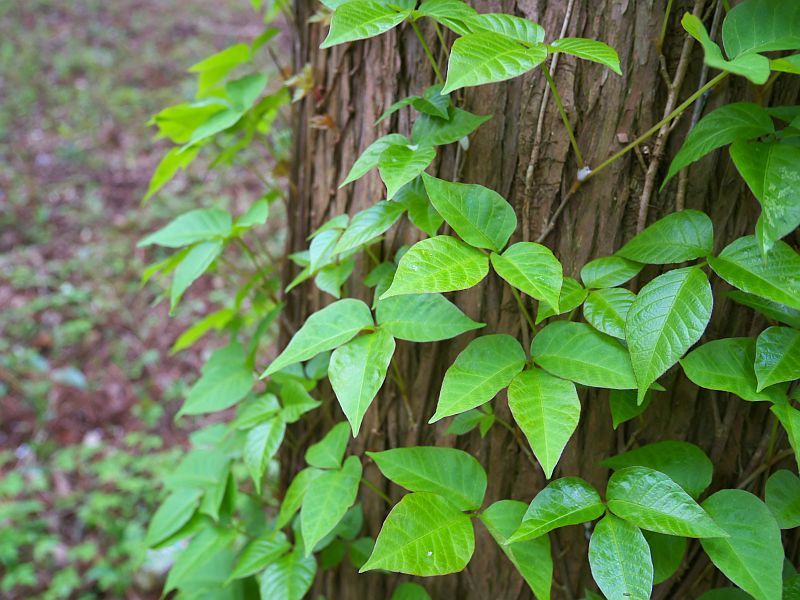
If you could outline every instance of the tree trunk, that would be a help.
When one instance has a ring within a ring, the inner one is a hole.
[[[481,184],[500,192],[516,209],[520,225],[512,241],[539,239],[552,219],[554,226],[544,242],[563,263],[565,275],[576,277],[586,261],[612,253],[636,233],[637,221],[648,224],[682,206],[707,211],[715,224],[716,250],[754,229],[759,206],[746,191],[725,150],[690,167],[688,181],[677,177],[660,193],[658,187],[693,118],[690,107],[671,135],[655,136],[570,194],[578,167],[551,95],[540,110],[547,83],[538,71],[510,81],[468,89],[453,101],[472,112],[494,116],[471,137],[468,151],[444,146],[430,172],[446,179]],[[289,218],[289,251],[305,250],[309,233],[336,214],[357,212],[381,199],[385,191],[375,172],[339,191],[338,187],[357,156],[381,134],[411,131],[407,108],[376,127],[375,120],[395,100],[418,93],[434,82],[434,75],[412,30],[406,25],[371,40],[318,50],[327,28],[307,22],[319,6],[315,0],[295,0],[295,17],[300,33],[293,52],[295,71],[310,63],[316,86],[296,108],[293,125],[295,146]],[[476,4],[481,12],[504,12],[529,18],[545,27],[548,40],[569,35],[603,40],[618,50],[623,68],[622,78],[601,66],[561,56],[554,75],[586,163],[596,166],[661,119],[671,93],[660,72],[657,43],[667,0],[490,0]],[[606,390],[582,389],[582,419],[553,476],[581,476],[602,490],[609,473],[598,462],[626,448],[664,439],[689,440],[703,448],[715,463],[714,488],[733,487],[763,455],[772,425],[767,403],[747,403],[729,395],[706,393],[687,381],[678,368],[661,378],[669,391],[658,394],[642,417],[613,430]],[[433,413],[444,372],[472,336],[465,335],[451,341],[428,344],[399,343],[394,361],[407,385],[410,411],[389,379],[366,416],[360,436],[350,444],[350,453],[413,445],[458,446],[474,454],[489,472],[486,504],[508,497],[528,502],[546,484],[541,468],[530,463],[511,434],[495,426],[484,440],[475,432],[459,438],[445,433],[447,423],[426,424]],[[423,581],[434,599],[530,598],[532,594],[481,524],[476,522],[476,552],[465,572]],[[710,24],[717,2],[677,0],[670,16],[663,48],[668,78],[687,70],[675,95],[680,103],[706,81],[699,47],[684,49],[686,37],[678,22],[684,12],[694,10]],[[480,286],[452,298],[472,318],[489,324],[482,332],[507,332],[523,340],[519,312],[507,286],[492,274]],[[588,570],[586,530],[572,526],[552,536],[555,568],[554,598],[581,598],[585,587],[596,590]],[[331,600],[389,598],[396,584],[409,578],[374,572],[360,575],[347,563],[318,577],[315,590]],[[702,589],[724,582],[692,542],[681,572],[654,591],[661,598],[695,598]],[[703,340],[755,333],[764,325],[760,316],[725,299],[723,285],[714,277],[716,310]],[[797,83],[783,77],[767,92],[730,77],[710,93],[702,113],[736,98],[783,105],[797,98]],[[290,320],[297,323],[332,300],[307,282],[287,297]],[[297,424],[298,439],[314,441],[343,415],[328,387],[322,387],[328,399],[314,421]],[[363,489],[366,534],[376,537],[388,508],[377,495]],[[392,256],[399,246],[417,241],[421,234],[403,220],[386,235],[382,256]],[[405,492],[384,480],[374,465],[365,458],[365,475],[397,501]],[[359,284],[370,265],[363,259],[351,279],[349,294],[371,302],[369,291]],[[283,457],[286,477],[303,466],[303,447]],[[432,28],[422,30],[445,69],[446,65]],[[504,393],[493,402],[497,414],[511,420]],[[646,281],[659,272],[649,267],[640,281]],[[755,493],[760,493],[761,478],[755,478]],[[297,273],[287,266],[287,282]]]

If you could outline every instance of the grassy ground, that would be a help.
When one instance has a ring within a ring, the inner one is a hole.
[[[30,514],[41,518],[44,534],[27,532],[31,540],[7,538],[0,551],[0,598],[31,597],[47,588],[46,598],[73,597],[77,588],[56,574],[69,565],[80,579],[109,540],[89,537],[81,510],[112,516],[118,511],[119,484],[108,478],[110,472],[128,473],[131,485],[147,481],[159,464],[140,465],[131,457],[183,443],[186,434],[172,423],[170,406],[201,362],[203,346],[170,358],[168,349],[193,316],[208,311],[204,298],[223,284],[212,279],[200,294],[190,292],[176,318],[170,320],[156,288],[138,286],[145,256],[134,245],[147,230],[180,211],[210,203],[214,199],[252,196],[253,180],[235,170],[201,181],[202,172],[181,179],[145,208],[139,203],[164,146],[154,142],[145,122],[158,108],[190,98],[194,90],[185,68],[214,51],[258,34],[260,24],[244,0],[0,0],[0,528]],[[149,597],[141,581],[121,595],[93,584],[89,597]],[[8,574],[25,562],[29,567],[18,575],[27,592],[12,591]],[[117,513],[142,528],[148,513],[140,511],[135,514]],[[31,505],[19,507],[22,491],[31,490]],[[20,557],[21,549],[42,539],[42,546]],[[88,541],[95,545],[80,552],[81,545]],[[91,458],[93,467],[80,466]]]

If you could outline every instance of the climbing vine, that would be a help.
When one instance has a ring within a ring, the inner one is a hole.
[[[578,280],[565,275],[557,256],[540,242],[510,242],[518,226],[515,210],[500,194],[477,183],[453,182],[426,174],[442,145],[461,144],[488,118],[457,107],[456,91],[540,70],[559,111],[578,166],[572,191],[682,115],[697,99],[731,75],[769,86],[779,74],[800,75],[800,54],[768,54],[800,51],[800,7],[792,0],[744,0],[726,13],[722,22],[723,53],[695,14],[680,21],[716,74],[639,138],[595,167],[586,164],[547,62],[562,52],[622,74],[616,51],[600,41],[577,38],[551,39],[539,25],[514,15],[479,13],[462,0],[325,0],[316,18],[331,24],[322,49],[379,35],[405,22],[414,30],[437,79],[431,86],[386,108],[380,122],[401,110],[415,111],[410,134],[392,133],[376,139],[354,163],[342,187],[377,169],[387,198],[352,216],[338,214],[311,234],[306,251],[290,255],[299,273],[282,293],[272,257],[250,245],[283,193],[277,181],[265,181],[267,194],[237,218],[220,209],[198,209],[179,217],[141,242],[177,250],[147,272],[172,276],[170,299],[174,307],[187,287],[209,269],[225,270],[230,252],[256,266],[229,307],[211,314],[184,335],[182,348],[212,329],[227,332],[231,342],[211,355],[179,414],[212,414],[236,406],[235,418],[197,434],[194,447],[167,482],[171,492],[153,519],[148,537],[155,546],[192,538],[170,572],[166,590],[219,589],[213,597],[234,596],[258,586],[262,598],[301,599],[310,588],[318,569],[333,567],[347,556],[358,568],[433,577],[463,570],[476,550],[473,522],[480,520],[539,600],[551,598],[553,563],[549,532],[583,523],[590,535],[588,561],[597,586],[607,599],[645,599],[684,562],[688,538],[696,538],[714,565],[734,584],[757,600],[776,600],[800,586],[800,578],[785,562],[780,530],[800,527],[800,480],[794,472],[779,469],[768,478],[764,500],[745,490],[749,479],[793,453],[771,446],[762,471],[746,473],[740,487],[707,494],[715,467],[699,446],[666,439],[605,459],[612,473],[603,493],[576,476],[551,477],[580,420],[582,387],[609,389],[614,427],[641,414],[663,388],[658,379],[677,364],[694,385],[769,404],[795,452],[800,452],[800,393],[800,255],[783,239],[800,225],[800,106],[768,107],[742,102],[724,105],[698,120],[672,162],[662,184],[710,152],[728,145],[733,163],[762,209],[753,234],[733,240],[716,239],[711,218],[696,210],[679,210],[645,227],[615,253],[584,264]],[[500,425],[511,433],[550,482],[532,498],[483,503],[489,474],[471,454],[454,448],[412,447],[345,456],[388,376],[403,390],[405,385],[391,363],[397,340],[426,344],[471,332],[479,331],[445,372],[431,424],[450,417],[449,431],[459,435]],[[151,193],[205,151],[218,166],[261,137],[278,165],[286,159],[284,132],[273,128],[283,109],[309,89],[306,70],[270,89],[267,77],[257,71],[232,78],[234,68],[251,68],[254,55],[277,31],[271,28],[251,45],[235,46],[197,65],[201,87],[195,102],[164,110],[153,121],[174,144],[154,176]],[[272,495],[272,461],[283,442],[295,444],[286,428],[320,405],[314,389],[327,378],[345,418],[305,451],[306,467],[295,475],[279,503]],[[486,332],[444,295],[481,284],[491,270],[508,285],[520,311],[526,344],[506,333]],[[286,323],[292,339],[255,382],[252,371],[264,361],[261,352],[295,287],[311,280],[335,300],[300,324]],[[763,314],[771,324],[756,337],[718,339],[699,344],[713,312],[712,273],[730,298]],[[371,249],[390,228],[405,217],[427,237],[383,260]],[[376,540],[362,535],[361,491],[380,494],[390,507]],[[372,290],[372,304],[340,295],[362,253],[373,265],[363,284]],[[409,492],[395,504],[361,474],[364,460],[373,460],[384,477]],[[419,26],[430,23],[442,44],[444,27],[456,35],[444,74]],[[490,404],[504,389],[513,422],[498,419]],[[392,598],[429,597],[417,583],[403,583]],[[645,266],[657,265],[663,272],[644,283]]]

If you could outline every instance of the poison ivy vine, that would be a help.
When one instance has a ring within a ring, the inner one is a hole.
[[[363,457],[345,454],[391,371],[396,339],[424,344],[484,329],[443,295],[479,285],[492,269],[509,287],[520,307],[530,345],[504,333],[490,332],[473,338],[446,371],[430,423],[453,417],[447,430],[460,436],[478,428],[482,436],[497,423],[511,431],[550,480],[580,420],[582,388],[608,388],[614,427],[640,415],[657,396],[660,378],[677,364],[694,385],[769,404],[800,462],[800,411],[796,407],[800,369],[800,254],[783,239],[800,225],[800,106],[767,108],[751,103],[725,104],[696,123],[663,181],[723,145],[763,211],[753,234],[734,240],[716,240],[711,218],[696,210],[678,210],[644,229],[611,256],[596,258],[582,267],[579,281],[566,276],[554,252],[537,242],[510,243],[518,225],[514,209],[501,195],[478,184],[450,182],[425,173],[442,146],[461,142],[489,118],[455,107],[452,93],[460,88],[502,81],[541,68],[561,113],[581,171],[576,184],[582,184],[679,114],[730,73],[767,85],[781,73],[800,74],[800,53],[774,57],[766,52],[800,52],[800,6],[792,0],[744,0],[726,14],[722,28],[723,53],[698,18],[687,14],[681,24],[701,44],[708,67],[722,71],[647,133],[593,169],[585,164],[545,60],[554,53],[567,53],[622,74],[616,52],[602,42],[577,38],[551,40],[537,23],[507,14],[481,14],[460,0],[326,0],[316,19],[331,22],[322,48],[373,37],[407,22],[418,36],[438,82],[387,108],[380,121],[409,108],[417,114],[408,137],[397,132],[376,139],[354,163],[342,186],[376,169],[386,188],[386,199],[354,215],[338,215],[312,233],[307,250],[290,256],[300,272],[284,293],[309,280],[335,300],[296,328],[290,342],[254,382],[260,340],[282,313],[273,268],[244,239],[266,222],[271,202],[279,201],[280,187],[271,184],[266,196],[237,218],[218,208],[185,213],[141,242],[177,250],[146,273],[172,274],[170,301],[174,308],[189,285],[236,247],[258,267],[230,306],[208,316],[180,338],[181,349],[212,329],[228,332],[231,342],[211,355],[179,414],[202,415],[237,406],[232,421],[202,431],[167,483],[171,492],[153,519],[148,538],[157,547],[192,538],[171,571],[165,591],[178,588],[186,597],[211,593],[212,597],[237,597],[258,587],[262,598],[301,599],[310,588],[318,568],[331,568],[347,556],[358,568],[430,576],[462,571],[476,550],[474,523],[480,520],[539,600],[550,599],[554,571],[549,532],[581,524],[590,532],[588,561],[597,586],[607,598],[641,600],[681,567],[689,538],[697,539],[714,565],[739,588],[758,600],[777,600],[800,579],[785,563],[780,531],[800,526],[800,478],[784,469],[769,477],[764,500],[739,488],[705,495],[713,476],[713,462],[694,444],[664,440],[605,459],[612,474],[603,493],[576,476],[554,478],[528,502],[508,498],[485,507],[487,473],[474,456],[453,448],[413,447],[366,453],[386,478],[409,492],[395,504],[361,475]],[[155,173],[149,195],[203,152],[215,149],[214,165],[227,162],[257,137],[274,137],[269,149],[280,148],[281,134],[269,129],[281,108],[303,93],[303,73],[267,92],[268,78],[257,73],[231,78],[274,33],[271,29],[251,46],[235,46],[195,66],[200,83],[197,101],[164,110],[153,121],[175,145]],[[278,505],[263,484],[273,479],[270,466],[291,425],[320,404],[313,392],[321,379],[328,378],[345,418],[305,451],[306,467],[295,475]],[[728,297],[763,314],[771,324],[755,338],[730,338],[701,342],[713,312],[712,274],[732,288]],[[426,237],[381,263],[369,249],[405,215]],[[361,537],[361,485],[392,504],[377,538]],[[373,289],[373,304],[340,296],[362,252],[375,262],[363,285]],[[429,20],[442,42],[441,26],[456,34],[444,77],[418,25]],[[497,418],[490,403],[505,389],[513,423]],[[392,598],[428,598],[418,584],[403,583]],[[631,283],[649,264],[666,268],[643,285]]]

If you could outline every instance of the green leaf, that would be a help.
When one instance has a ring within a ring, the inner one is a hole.
[[[410,582],[404,582],[397,586],[393,592],[390,600],[431,600],[430,596],[427,592],[424,587],[416,583]]]
[[[236,534],[234,530],[213,527],[204,529],[194,537],[191,540],[186,548],[182,550],[171,567],[165,583],[163,593],[167,594],[173,590],[181,588],[192,582],[213,559],[218,552],[228,546],[234,541]]]
[[[251,390],[253,386],[253,376],[251,370],[247,367],[244,348],[239,343],[233,343],[214,352],[202,368],[201,377],[196,381],[187,394],[186,400],[178,415],[195,415],[224,410],[242,400]]]
[[[231,422],[231,426],[237,429],[249,429],[265,421],[279,412],[281,407],[276,396],[268,393],[252,397],[247,399],[238,406],[235,419]]]
[[[228,581],[238,579],[253,575],[261,571],[288,551],[291,547],[286,537],[281,531],[269,533],[253,540],[247,544],[239,556]]]
[[[436,235],[437,231],[442,224],[443,220],[431,203],[428,197],[421,177],[419,177],[406,185],[398,191],[395,197],[395,202],[402,204],[408,211],[408,216],[412,223],[428,235],[432,237]]]
[[[546,318],[560,314],[568,313],[578,307],[586,298],[588,291],[575,280],[570,277],[564,277],[559,298],[558,307],[554,307],[545,302],[540,302],[537,313],[535,324],[537,325]]]
[[[145,540],[146,546],[151,547],[168,538],[181,529],[193,516],[199,505],[202,491],[194,488],[183,488],[172,492],[164,501],[155,512],[148,526]]]
[[[320,406],[322,403],[314,399],[308,392],[300,381],[290,380],[281,383],[281,390],[280,394],[284,406],[280,414],[280,418],[284,421],[289,424],[297,422],[302,415]]]
[[[788,439],[794,451],[797,464],[800,465],[800,412],[784,399],[780,402],[775,404],[771,407],[771,411],[775,414],[786,431]]]
[[[194,147],[186,151],[182,152],[180,147],[173,147],[164,156],[159,163],[154,171],[149,183],[143,202],[145,202],[158,192],[161,188],[174,178],[178,171],[186,169],[191,164],[198,154],[199,147]]]
[[[609,401],[613,428],[616,430],[621,423],[626,422],[637,417],[643,413],[649,405],[652,398],[652,388],[646,395],[644,400],[641,404],[637,403],[637,394],[635,390],[610,390]]]
[[[697,498],[711,484],[713,469],[713,464],[703,451],[695,445],[687,442],[677,441],[662,441],[646,445],[615,456],[602,461],[602,465],[615,471],[634,466],[650,468],[665,474],[684,489],[690,496]]]
[[[751,338],[728,338],[709,342],[697,348],[680,361],[688,378],[698,386],[708,389],[730,392],[747,401],[774,401],[782,397],[781,391],[774,389],[758,390],[757,380],[753,366],[756,356],[756,342]]]
[[[709,257],[708,262],[717,275],[735,287],[745,292],[800,310],[800,256],[788,245],[780,241],[776,242],[772,249],[763,256],[759,244],[754,236],[746,236],[736,240],[725,248],[717,257]]]
[[[526,510],[525,503],[512,500],[502,500],[492,504],[479,517],[501,549],[520,573],[538,600],[549,600],[552,584],[553,566],[549,537],[541,536],[535,539],[509,544],[509,539],[519,526]]]
[[[490,258],[496,273],[511,285],[535,299],[543,301],[557,309],[563,280],[562,266],[550,250],[543,246],[532,242],[518,242],[509,247],[502,255],[493,253]]]
[[[774,142],[768,143],[745,142],[741,141],[732,144],[730,151],[731,156],[737,169],[762,207],[761,220],[764,246],[767,250],[771,248],[774,241],[786,236],[800,225],[800,170],[797,166],[800,162],[800,148],[791,145]]]
[[[340,470],[327,471],[312,480],[304,496],[300,512],[302,538],[306,556],[310,556],[318,542],[335,528],[347,511],[355,502],[362,473],[361,463],[358,457],[349,456]]]
[[[711,39],[702,22],[699,18],[689,13],[685,13],[681,21],[682,25],[686,31],[702,45],[705,56],[705,63],[713,68],[729,72],[746,77],[755,84],[760,85],[766,83],[770,72],[769,59],[757,54],[745,54],[735,57],[729,61],[724,59],[720,47]]]
[[[387,188],[387,199],[392,199],[400,188],[417,177],[429,166],[436,156],[436,149],[431,146],[423,146],[393,145],[384,150],[379,159],[379,169],[380,175]]]
[[[455,415],[446,431],[447,434],[458,435],[464,435],[478,427],[482,439],[494,424],[495,420],[494,415],[478,409],[474,409],[469,411]]]
[[[489,32],[466,34],[458,38],[452,46],[448,66],[447,78],[442,93],[449,93],[460,88],[507,80],[521,75],[542,63],[547,58],[547,50],[542,46],[526,47],[515,41],[497,33]]]
[[[368,456],[373,459],[384,476],[388,479],[412,492],[429,492],[446,498],[459,510],[476,510],[482,505],[487,485],[486,473],[480,463],[467,452],[451,448],[417,446],[392,449],[381,452],[367,452]]]
[[[449,292],[469,288],[479,283],[488,274],[489,258],[480,251],[451,236],[441,235],[431,238],[422,240],[413,245],[401,258],[391,286],[380,298],[384,299],[400,294]]]
[[[398,202],[389,202],[381,201],[355,215],[339,239],[333,251],[334,254],[341,254],[363,245],[386,232],[401,216],[406,207]]]
[[[589,543],[589,560],[593,578],[604,595],[609,599],[646,600],[650,598],[654,575],[654,571],[649,546],[641,531],[633,525],[608,513],[595,527]]]
[[[758,383],[758,392],[766,387],[775,384],[800,379],[800,331],[784,327],[769,327],[760,334],[756,344],[754,368]]]
[[[644,265],[618,256],[610,256],[596,259],[587,263],[580,271],[581,279],[586,287],[597,289],[614,287],[625,283],[637,275],[642,269]]]
[[[785,50],[797,50],[800,46],[800,7],[792,0],[749,0],[736,6],[727,14],[722,26],[722,36],[725,49],[729,56],[737,56],[748,53]]]
[[[765,502],[778,523],[781,529],[793,529],[800,526],[800,479],[793,473],[785,469],[781,469],[770,476],[766,484],[765,495]]]
[[[604,43],[596,40],[581,38],[563,38],[553,42],[548,48],[553,52],[561,52],[575,56],[582,59],[591,61],[605,65],[618,75],[622,75],[620,67],[619,58],[616,51],[611,47]]]
[[[411,14],[411,10],[404,10],[399,12],[381,3],[370,0],[354,0],[339,5],[333,13],[329,33],[320,46],[324,49],[341,43],[373,37],[381,34],[395,27]]]
[[[629,354],[620,342],[597,331],[587,324],[564,321],[556,321],[547,325],[534,337],[531,347],[531,354],[535,363],[554,375],[586,386],[616,389],[635,389],[636,384]]]
[[[333,263],[334,259],[334,250],[343,232],[336,228],[332,228],[321,231],[317,231],[314,235],[309,246],[309,268],[312,273],[316,272],[326,265]]]
[[[541,26],[527,19],[504,13],[486,13],[472,15],[466,22],[469,28],[473,33],[492,32],[527,45],[534,46],[544,41],[545,31]]]
[[[375,124],[378,124],[400,109],[406,106],[411,106],[420,113],[426,114],[446,119],[448,118],[448,110],[450,106],[450,99],[448,94],[441,94],[442,85],[434,85],[426,89],[423,96],[410,96],[392,104],[379,118]]]
[[[355,260],[351,259],[339,263],[329,265],[321,269],[314,278],[314,282],[318,289],[329,294],[337,299],[341,298],[341,289],[344,284],[349,278],[355,266]]]
[[[252,74],[225,83],[224,89],[226,94],[234,107],[238,110],[243,111],[250,109],[265,89],[268,80],[266,75],[262,74]]]
[[[307,491],[312,481],[323,473],[323,471],[315,468],[305,468],[296,474],[286,491],[278,516],[275,522],[275,529],[282,528],[289,523],[296,512],[300,507]]]
[[[277,192],[272,192],[264,196],[250,205],[248,209],[235,220],[234,227],[240,229],[248,229],[257,226],[266,224],[269,214],[269,208],[270,204],[277,196]]]
[[[760,312],[769,318],[789,325],[800,330],[800,310],[794,309],[784,305],[761,298],[757,296],[736,290],[727,293],[727,296],[736,302],[754,309]]]
[[[170,292],[170,311],[172,312],[185,291],[192,283],[202,276],[221,253],[223,249],[223,240],[214,240],[213,241],[201,242],[191,248],[176,266]]]
[[[440,294],[408,294],[388,298],[377,303],[376,318],[379,327],[396,338],[414,342],[429,342],[450,339],[468,331],[483,327],[485,324],[473,321],[456,306]]]
[[[687,542],[685,538],[672,536],[648,531],[644,531],[643,534],[649,545],[654,569],[654,584],[658,584],[668,579],[677,572],[686,554]]]
[[[780,531],[775,520],[764,503],[753,495],[742,490],[721,490],[704,501],[702,505],[720,527],[728,533],[729,538],[701,539],[702,547],[716,567],[731,581],[758,600],[776,600],[781,599],[783,550]]]
[[[654,279],[643,287],[628,311],[625,331],[634,372],[638,385],[640,403],[652,383],[676,362],[702,335],[711,317],[713,299],[710,285],[705,273],[699,267],[690,267],[670,271]]]
[[[597,491],[589,484],[582,479],[575,477],[565,477],[551,482],[539,492],[530,504],[518,528],[509,539],[510,543],[537,538],[557,528],[584,523],[596,519],[602,515],[605,508]]]
[[[368,146],[355,162],[345,179],[339,186],[340,189],[349,183],[360,178],[372,169],[378,166],[381,154],[388,148],[395,145],[406,145],[409,143],[407,138],[400,134],[390,134],[380,137]]]
[[[660,264],[677,263],[708,256],[713,252],[713,226],[709,217],[704,213],[694,210],[684,210],[670,214],[649,226],[623,246],[615,255],[646,264]]]
[[[414,123],[412,130],[412,142],[419,145],[441,146],[459,141],[473,132],[483,123],[490,119],[492,115],[477,115],[452,106],[448,112],[449,117],[445,119],[428,115],[421,115]]]
[[[682,169],[716,149],[739,140],[749,140],[774,132],[773,122],[766,110],[757,104],[745,102],[738,102],[724,105],[705,116],[692,128],[682,146],[670,165],[669,171],[662,184],[662,189],[671,178]]]
[[[447,27],[460,35],[463,35],[470,32],[465,23],[472,17],[478,13],[465,2],[461,0],[423,0],[417,11],[420,15],[429,17]]]
[[[320,441],[308,447],[305,453],[305,460],[310,465],[322,469],[338,469],[342,466],[342,461],[348,440],[348,424],[344,422],[340,422],[333,426]]]
[[[698,600],[752,600],[753,597],[745,592],[737,588],[727,587],[722,588],[717,588],[706,592],[699,597]]]
[[[285,432],[285,422],[278,417],[273,417],[263,424],[253,428],[247,434],[243,451],[243,458],[257,489],[260,493],[262,478],[269,462],[276,453],[282,443]]]
[[[461,512],[446,499],[436,494],[419,492],[406,495],[392,508],[382,527],[369,560],[361,567],[360,572],[378,569],[421,576],[441,575],[458,572],[465,568],[474,551],[474,531],[469,517]]]
[[[505,334],[491,334],[474,339],[458,356],[445,374],[435,413],[428,423],[433,423],[441,419],[479,406],[491,400],[498,392],[507,387],[516,375],[522,371],[526,361],[525,354],[517,339]]]
[[[510,204],[501,196],[492,190],[479,185],[453,183],[424,174],[423,179],[426,190],[431,202],[437,211],[461,238],[471,246],[498,251],[504,247],[517,225],[516,214]]]
[[[547,478],[550,478],[564,448],[578,425],[581,409],[581,405],[573,382],[555,377],[540,369],[532,368],[522,372],[513,379],[508,390],[508,403],[514,419],[526,437]]]
[[[370,309],[364,302],[354,299],[342,299],[331,304],[311,315],[293,337],[285,349],[269,366],[262,375],[262,379],[292,364],[310,359],[322,352],[334,349],[355,337],[361,330],[374,326]]]
[[[599,331],[613,337],[621,339],[625,339],[625,325],[628,312],[636,297],[634,293],[622,288],[607,288],[590,292],[583,306],[583,311],[586,321]]]
[[[261,577],[260,586],[260,597],[265,599],[278,598],[282,600],[301,600],[310,589],[317,571],[316,561],[313,556],[302,557],[297,551],[285,556],[268,566]]]
[[[616,515],[641,528],[665,534],[696,538],[725,537],[725,533],[701,507],[674,481],[665,474],[650,468],[636,466],[621,469],[613,474],[609,480],[606,495],[607,507]]]
[[[384,330],[379,329],[374,333],[360,336],[338,348],[332,353],[328,371],[330,382],[341,407],[351,426],[354,438],[358,435],[363,418],[385,379],[388,368],[395,349],[394,338]]]

